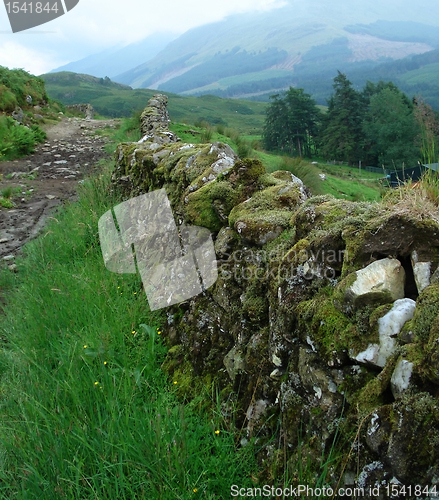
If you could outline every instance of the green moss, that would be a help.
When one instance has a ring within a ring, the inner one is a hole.
[[[116,163],[121,170],[120,175],[125,176],[129,175],[130,171],[130,161],[129,159],[132,154],[136,148],[136,145],[132,143],[122,143],[118,145],[118,146],[115,152],[115,159]]]
[[[239,176],[240,182],[247,184],[255,183],[260,177],[262,175],[266,173],[265,167],[263,165],[260,160],[247,158],[245,160],[237,161],[233,167],[228,175],[232,179]]]
[[[320,306],[315,313],[312,320],[311,327],[315,333],[314,339],[315,338],[323,348],[326,354],[328,354],[332,351],[340,351],[349,348],[349,346],[351,339],[346,339],[344,332],[350,325],[349,320],[334,307],[331,300],[329,299]]]
[[[334,353],[360,352],[366,348],[370,342],[370,336],[364,336],[360,334],[356,325],[352,323],[349,319],[334,307],[331,298],[320,304],[314,306],[314,312],[310,324],[310,331],[312,334],[312,339],[317,341],[321,349],[321,355],[327,359],[332,359]]]
[[[192,154],[187,155],[186,161],[184,165],[185,174],[189,185],[202,185],[206,182],[202,178],[208,178],[211,173],[213,173],[211,166],[218,158],[218,154],[215,150],[210,153],[211,145],[205,146],[197,152],[193,158],[193,160],[187,168],[186,165],[190,157],[194,155],[194,151],[191,152]]]
[[[368,321],[370,329],[374,329],[378,328],[378,320],[381,318],[391,310],[393,306],[393,303],[389,304],[381,305],[375,308],[368,316]]]
[[[209,184],[188,195],[188,202],[185,208],[186,217],[188,222],[198,226],[202,226],[207,228],[211,231],[219,231],[223,225],[212,204],[213,200],[211,194],[212,186]]]
[[[436,283],[425,288],[419,296],[417,300],[417,306],[415,310],[413,319],[410,324],[411,328],[417,339],[425,343],[434,343],[439,335],[439,283]]]
[[[274,171],[276,172],[262,174],[259,178],[258,181],[261,187],[264,188],[272,186],[277,186],[292,182],[292,176],[290,172],[286,171]]]
[[[352,403],[352,407],[357,407],[360,413],[366,413],[375,408],[385,404],[385,398],[384,393],[389,386],[390,380],[399,357],[398,352],[392,356],[389,357],[383,370],[374,378],[367,383],[355,396]]]
[[[345,354],[350,352],[357,353],[364,351],[368,345],[379,341],[377,320],[386,312],[387,307],[381,307],[374,309],[366,308],[359,311],[352,317],[346,316],[334,303],[335,292],[333,287],[326,287],[320,289],[312,299],[303,301],[294,307],[294,313],[298,316],[299,329],[309,335],[313,341],[317,342],[319,346],[319,353],[324,359],[329,360],[333,358],[334,353]]]
[[[309,240],[305,239],[301,239],[283,256],[282,263],[283,264],[291,266],[297,266],[304,263],[308,260],[309,256],[309,248],[310,244]]]
[[[142,192],[148,192],[154,190],[154,177],[152,174],[155,168],[155,164],[151,156],[146,151],[142,150],[135,152],[135,161],[132,166],[130,170],[130,175],[132,183]]]
[[[345,256],[342,269],[342,278],[343,278],[362,267],[362,263],[359,259],[359,255],[366,241],[366,236],[364,232],[359,232],[359,230],[354,227],[348,227],[343,233],[343,239],[345,242]]]
[[[290,215],[290,212],[279,210],[261,210],[254,213],[250,213],[233,209],[229,217],[229,225],[236,228],[236,223],[239,222],[245,224],[247,234],[254,234],[257,239],[257,233],[263,233],[271,230],[279,232],[275,237],[277,238],[283,230],[288,227]]]
[[[261,191],[257,192],[248,200],[236,207],[230,221],[233,224],[236,220],[244,215],[252,214],[260,212],[275,211],[288,211],[288,218],[285,223],[289,226],[289,221],[291,217],[291,210],[297,206],[301,199],[301,195],[300,191],[297,187],[287,183],[268,187]]]
[[[364,246],[367,234],[366,229],[369,222],[374,220],[379,214],[386,213],[378,203],[357,203],[344,200],[338,200],[325,196],[309,198],[291,217],[290,225],[296,228],[298,238],[306,237],[310,241],[313,248],[330,248],[338,252],[343,249],[344,253],[342,272],[342,277],[346,276],[363,265],[361,251]]]
[[[439,422],[438,401],[431,394],[425,393],[419,393],[414,395],[407,394],[402,400],[394,405],[399,414],[393,425],[393,430],[395,433],[401,433],[405,442],[406,453],[411,464],[410,477],[423,477],[426,470],[430,469],[432,463],[437,463],[439,458],[438,454],[439,444]]]
[[[253,194],[251,198],[233,208],[229,216],[229,225],[238,229],[245,239],[250,240],[258,245],[267,243],[277,238],[284,229],[288,228],[292,209],[301,201],[301,194],[298,187],[289,183],[283,182],[274,186],[267,187],[263,191],[259,191]],[[236,227],[239,221],[240,227]]]
[[[268,300],[265,288],[261,284],[260,280],[257,277],[257,271],[259,268],[255,266],[248,266],[249,276],[255,277],[248,284],[245,293],[242,298],[242,309],[252,322],[263,322],[266,320],[268,313]]]
[[[184,399],[193,399],[207,390],[210,392],[210,389],[213,382],[211,374],[203,378],[195,375],[192,365],[189,361],[185,361],[175,369],[172,375],[171,382],[177,394]]]
[[[233,187],[230,182],[224,181],[213,182],[211,187],[210,196],[212,200],[217,199],[227,203],[228,205],[232,205],[235,196]]]
[[[368,370],[364,367],[359,367],[357,372],[344,373],[343,381],[338,387],[338,391],[345,396],[349,403],[353,402],[358,397],[359,391],[375,378],[375,373]]]

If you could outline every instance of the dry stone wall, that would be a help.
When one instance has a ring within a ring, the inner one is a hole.
[[[332,485],[365,487],[365,499],[370,487],[395,482],[439,486],[439,212],[426,201],[408,206],[408,201],[397,197],[382,203],[353,203],[327,196],[311,197],[302,182],[288,171],[268,173],[257,159],[240,159],[227,144],[182,144],[169,129],[165,96],[156,95],[142,114],[142,141],[118,145],[113,183],[125,198],[165,187],[178,223],[206,226],[213,234],[220,277],[205,293],[165,311],[166,323],[164,330],[170,349],[163,367],[177,382],[183,396],[190,397],[217,384],[225,416],[235,408],[236,425],[246,429],[248,439],[257,435],[260,443],[268,443],[261,453],[273,465],[281,455],[291,466],[307,454],[316,464],[326,459],[332,446],[342,450],[343,459],[334,463],[326,480]]]

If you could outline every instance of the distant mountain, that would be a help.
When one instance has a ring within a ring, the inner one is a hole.
[[[299,86],[311,93],[323,104],[331,91],[332,80],[338,69],[345,72],[365,70],[373,77],[373,69],[379,64],[427,53],[439,47],[439,3],[435,0],[423,0],[422,7],[411,0],[331,0],[290,0],[285,6],[266,12],[258,12],[231,16],[222,21],[192,29],[171,42],[157,55],[144,63],[114,77],[118,81],[136,88],[149,88],[189,95],[212,94],[227,97],[259,98],[290,86]]]
[[[171,33],[156,33],[138,42],[123,46],[115,46],[96,54],[91,55],[78,61],[72,62],[51,71],[52,72],[58,72],[67,71],[92,75],[96,77],[103,77],[107,76],[112,79],[116,76],[137,66],[145,61],[154,57],[178,36]]]

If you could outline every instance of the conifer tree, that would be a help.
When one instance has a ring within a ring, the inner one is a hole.
[[[264,147],[269,150],[279,150],[287,152],[293,155],[310,157],[315,153],[316,145],[315,137],[317,136],[321,116],[315,102],[309,94],[305,93],[303,89],[297,89],[290,87],[288,91],[283,94],[279,94],[272,96],[272,102],[268,109],[264,128],[263,137]]]
[[[325,158],[348,162],[351,163],[361,160],[362,152],[362,126],[364,103],[361,93],[355,90],[345,74],[338,72],[333,84],[334,92],[329,101],[322,137],[322,152]]]

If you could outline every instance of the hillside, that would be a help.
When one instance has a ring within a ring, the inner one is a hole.
[[[132,89],[128,86],[115,83],[107,80],[69,72],[43,74],[41,78],[45,81],[48,94],[51,98],[61,100],[65,105],[86,102],[92,104],[95,110],[100,114],[111,117],[129,116],[134,112],[142,109],[155,92],[147,89]],[[198,97],[184,97],[170,93],[166,93],[169,98],[169,111],[173,121],[192,123],[199,121],[207,121],[213,125],[219,124],[231,127],[246,135],[260,134],[264,123],[266,103],[232,99],[224,99],[210,95]]]
[[[45,141],[45,132],[39,127],[42,123],[59,118],[57,114],[61,108],[55,103],[51,103],[46,91],[44,80],[21,69],[10,70],[0,65],[0,160],[11,160],[30,153],[34,150],[37,143]]]
[[[290,86],[300,87],[313,94],[322,105],[330,93],[331,79],[337,70],[348,72],[367,72],[367,79],[373,79],[376,65],[427,53],[439,47],[439,38],[436,17],[430,14],[438,11],[437,5],[429,2],[421,12],[417,6],[404,2],[387,2],[382,6],[373,1],[356,2],[355,8],[346,9],[339,0],[330,4],[315,0],[307,5],[292,1],[282,7],[268,12],[234,15],[221,21],[189,30],[171,43],[155,57],[124,73],[117,75],[113,79],[137,88],[148,88],[188,95],[211,94],[227,97],[256,98]]]

